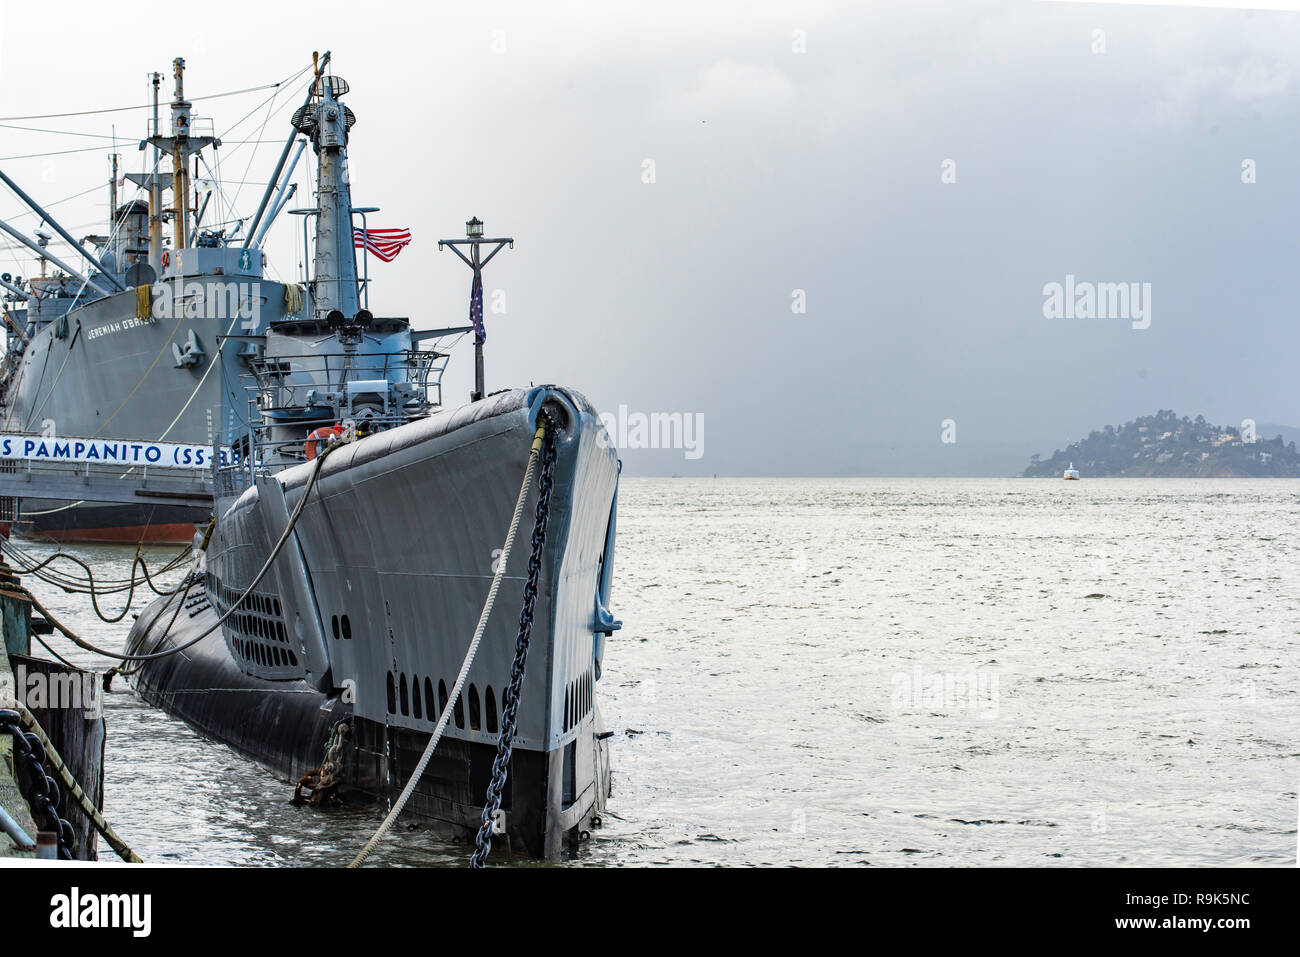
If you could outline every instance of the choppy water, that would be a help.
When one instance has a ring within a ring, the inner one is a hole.
[[[576,862],[600,864],[1061,865],[1289,864],[1297,860],[1297,785],[1300,780],[1300,482],[1235,480],[678,480],[624,480],[614,606],[626,628],[609,643],[598,700],[611,729],[615,775],[610,813]],[[347,862],[379,821],[373,812],[294,809],[289,785],[138,701],[120,681],[108,698],[107,817],[145,857],[199,863],[340,865]],[[405,864],[462,863],[462,848],[436,844],[424,830],[400,830],[371,860]],[[104,643],[120,646],[126,628],[99,623],[76,598],[36,586],[49,605]],[[126,573],[129,551],[79,548],[108,573]]]

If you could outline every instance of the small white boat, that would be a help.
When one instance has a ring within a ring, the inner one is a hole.
[[[1072,461],[1070,465],[1064,472],[1063,477],[1066,480],[1079,480],[1080,476],[1079,471],[1073,467]]]

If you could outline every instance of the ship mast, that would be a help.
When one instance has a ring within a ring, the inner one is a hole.
[[[338,99],[350,89],[341,77],[322,74],[322,64],[318,69],[308,102],[294,114],[292,126],[310,140],[318,158],[318,199],[316,213],[316,243],[312,284],[312,302],[317,316],[328,316],[336,311],[346,318],[355,317],[359,310],[357,273],[351,214],[352,210],[347,165],[347,143],[349,130],[355,122],[355,115]]]
[[[220,140],[210,136],[190,136],[192,104],[184,99],[183,81],[185,61],[179,57],[173,60],[174,98],[171,104],[172,134],[168,136],[152,135],[146,142],[169,154],[172,160],[173,244],[178,250],[187,244],[189,228],[188,191],[189,172],[188,165],[189,157],[209,146],[220,146]],[[154,81],[156,92],[159,80],[156,73]],[[152,226],[151,222],[151,259],[152,255]]]
[[[161,163],[161,149],[155,145],[153,169],[149,182],[149,264],[156,276],[161,274],[162,231],[162,191],[158,169]],[[153,122],[152,131],[155,136],[159,133],[159,97],[161,74],[155,71],[152,75],[153,101]]]
[[[173,60],[174,90],[174,100],[172,104],[172,133],[173,191],[173,243],[178,248],[184,247],[188,228],[187,206],[188,196],[187,176],[188,172],[188,153],[185,148],[188,142],[190,127],[190,103],[184,99],[183,88],[184,59],[178,57]]]
[[[111,237],[115,222],[118,196],[117,189],[119,154],[115,152],[111,156],[111,176],[109,184],[109,228]]]

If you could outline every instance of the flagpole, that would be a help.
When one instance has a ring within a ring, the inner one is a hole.
[[[475,335],[475,387],[471,397],[471,401],[480,401],[485,395],[484,369],[484,354],[483,350],[484,338],[482,334],[476,330]],[[471,247],[473,277],[472,296],[476,289],[481,309],[482,290],[481,279],[480,244],[476,242]]]
[[[482,269],[505,246],[513,247],[513,238],[483,238],[483,223],[476,216],[466,223],[466,239],[448,239],[437,242],[439,251],[445,245],[449,246],[456,255],[470,267],[473,275],[470,310],[475,330],[475,379],[474,390],[471,395],[471,401],[479,401],[486,396],[484,368],[484,346],[486,334],[482,319]],[[486,257],[481,256],[480,246],[485,243],[497,244]],[[470,246],[470,253],[468,257],[457,247],[462,245]]]
[[[369,242],[363,242],[363,272],[360,284],[364,307],[369,309],[369,302],[368,298],[369,286],[368,266]],[[380,207],[351,208],[351,214],[360,214],[362,221],[362,230],[363,236],[368,235],[367,214],[379,211]]]

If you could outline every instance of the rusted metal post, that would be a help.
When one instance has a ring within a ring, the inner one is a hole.
[[[8,565],[0,560],[0,631],[3,635],[5,653],[10,654],[30,655],[31,600],[19,592],[20,581]]]

